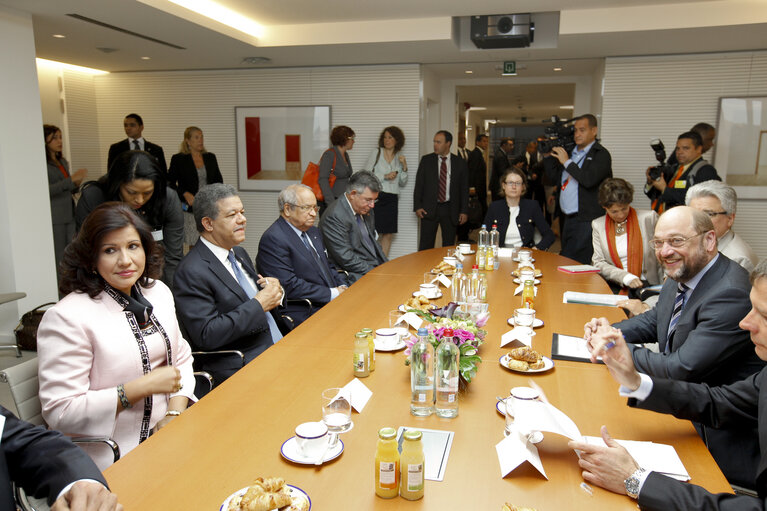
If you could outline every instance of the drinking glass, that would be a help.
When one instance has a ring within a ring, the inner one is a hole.
[[[404,321],[400,321],[401,317],[405,314],[398,310],[393,310],[389,312],[389,327],[395,329],[399,334],[399,339],[404,340],[409,337],[409,325]]]
[[[322,391],[322,419],[331,433],[343,433],[352,428],[350,394],[346,391],[342,392],[342,388],[332,388]]]
[[[526,308],[520,308],[514,310],[514,321],[516,325],[526,330],[527,335],[535,335],[533,328],[535,317],[535,310]]]

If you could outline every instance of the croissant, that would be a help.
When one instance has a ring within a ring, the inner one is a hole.
[[[529,365],[527,362],[518,360],[510,359],[508,365],[509,368],[513,370],[520,371],[528,371],[529,369]]]
[[[277,492],[281,490],[284,487],[285,483],[284,479],[279,477],[267,478],[265,479],[260,477],[254,480],[254,486],[262,488],[264,492],[268,493]]]
[[[285,493],[266,493],[252,494],[251,491],[256,487],[250,487],[240,502],[239,507],[240,511],[268,511],[290,505],[292,502],[290,496]]]
[[[516,360],[520,360],[528,362],[537,362],[541,358],[539,354],[534,350],[529,347],[525,346],[524,347],[516,348],[512,349],[509,354],[510,358],[512,358]]]

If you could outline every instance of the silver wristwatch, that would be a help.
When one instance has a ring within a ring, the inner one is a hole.
[[[630,476],[626,479],[624,481],[625,488],[628,496],[634,499],[637,499],[639,493],[640,479],[641,475],[646,471],[642,468],[639,468]]]

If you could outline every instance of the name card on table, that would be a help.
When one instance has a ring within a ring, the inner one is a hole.
[[[516,327],[508,332],[502,335],[501,340],[501,347],[503,347],[510,343],[514,341],[519,341],[528,347],[532,347],[532,341],[531,339],[530,330]]]
[[[459,261],[463,262],[465,258],[464,254],[461,253],[460,250],[456,250],[455,255],[455,256]]]
[[[452,283],[451,279],[446,276],[443,274],[439,274],[436,279],[437,280],[446,288],[450,288]]]
[[[355,378],[342,388],[342,392],[350,393],[350,402],[352,407],[360,414],[372,396],[372,391],[368,388],[359,379]]]
[[[420,328],[423,322],[423,319],[413,312],[407,312],[400,317],[396,322],[395,326],[403,322],[407,323],[409,325],[413,328],[417,330]]]
[[[524,462],[527,461],[537,469],[544,477],[548,478],[542,465],[537,448],[528,440],[529,433],[524,433],[514,428],[509,435],[496,445],[496,449],[501,471],[501,477],[503,478]]]

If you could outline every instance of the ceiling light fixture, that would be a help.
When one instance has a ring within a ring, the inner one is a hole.
[[[151,60],[151,57],[147,56],[142,56],[141,59],[144,60]]]
[[[559,106],[560,109],[568,109],[573,110],[574,108],[574,106],[572,105],[567,105],[563,106]]]
[[[62,39],[62,38],[66,38],[66,36],[62,34],[53,34],[52,37]]]
[[[211,0],[167,0],[170,2],[202,15],[247,34],[258,38],[263,37],[264,27],[251,19],[217,3]]]
[[[45,59],[37,58],[36,61],[38,65],[45,67],[59,69],[63,69],[96,75],[109,74],[109,72],[107,71],[91,68],[69,64]]]
[[[473,74],[473,71],[471,70],[465,70],[465,74]]]
[[[560,67],[555,67],[554,66],[553,71],[557,72],[562,71],[562,68]]]
[[[466,109],[468,111],[476,111],[487,110],[487,107],[480,107],[472,106]]]

